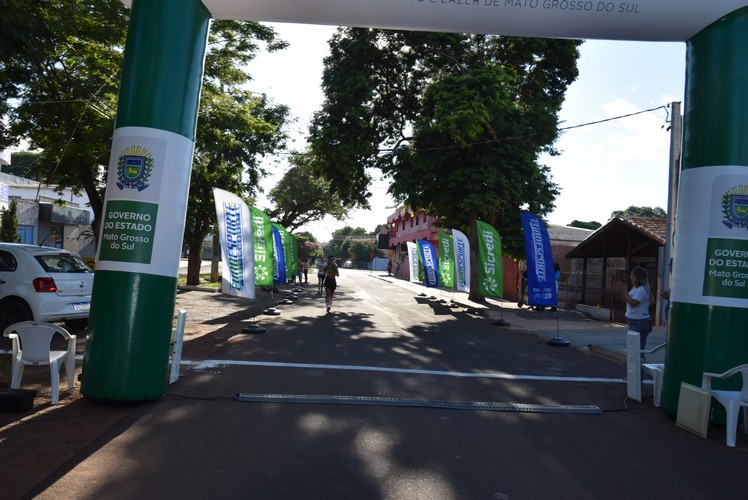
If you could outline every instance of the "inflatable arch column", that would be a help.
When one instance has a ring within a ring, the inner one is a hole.
[[[84,358],[81,394],[102,401],[144,401],[162,398],[167,384],[168,358],[187,203],[198,108],[210,14],[199,0],[149,0],[133,2],[122,76],[119,104],[108,173],[89,326]]]
[[[663,389],[663,408],[670,414],[676,415],[681,381],[700,386],[703,372],[723,372],[739,364],[748,363],[748,51],[748,8],[743,8],[721,19],[704,29],[687,41],[687,54],[683,149],[673,262],[670,320]]]

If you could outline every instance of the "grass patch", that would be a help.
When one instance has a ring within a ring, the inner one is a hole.
[[[211,288],[220,289],[222,284],[219,276],[219,280],[215,282],[210,282],[210,274],[201,274],[200,277],[199,283],[197,286],[205,288]],[[178,278],[178,286],[183,286],[187,284],[187,279],[186,275],[180,275]]]

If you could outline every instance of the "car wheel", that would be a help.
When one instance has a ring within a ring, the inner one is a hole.
[[[26,303],[20,300],[11,300],[0,306],[0,324],[3,330],[8,326],[18,322],[33,320],[32,312]]]
[[[65,320],[64,323],[66,327],[72,330],[83,329],[87,327],[88,323],[88,319],[72,319],[70,320]]]

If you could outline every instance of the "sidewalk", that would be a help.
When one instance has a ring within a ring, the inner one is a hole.
[[[569,348],[588,349],[593,352],[613,359],[622,363],[626,363],[626,335],[628,328],[623,324],[604,322],[588,318],[580,312],[560,309],[556,312],[546,311],[535,311],[528,308],[518,308],[516,303],[487,297],[487,304],[479,304],[468,300],[468,293],[441,289],[428,288],[420,283],[416,283],[380,272],[374,272],[371,276],[412,291],[416,295],[423,293],[438,300],[454,301],[464,310],[474,311],[492,320],[502,319],[508,322],[509,326],[496,326],[497,329],[508,328],[523,330],[537,335],[546,340],[560,337],[569,342]],[[654,327],[647,340],[647,350],[666,342],[666,328]],[[647,355],[647,363],[664,363],[666,349],[660,349],[655,353]]]

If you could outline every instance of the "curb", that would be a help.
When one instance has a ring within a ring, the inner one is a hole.
[[[192,285],[181,285],[177,287],[178,290],[189,291],[196,291],[211,292],[215,293],[217,292],[221,292],[221,288],[213,288],[203,287]]]
[[[626,364],[626,356],[618,352],[593,344],[589,344],[588,347],[590,351],[596,354],[607,358],[620,363]]]

